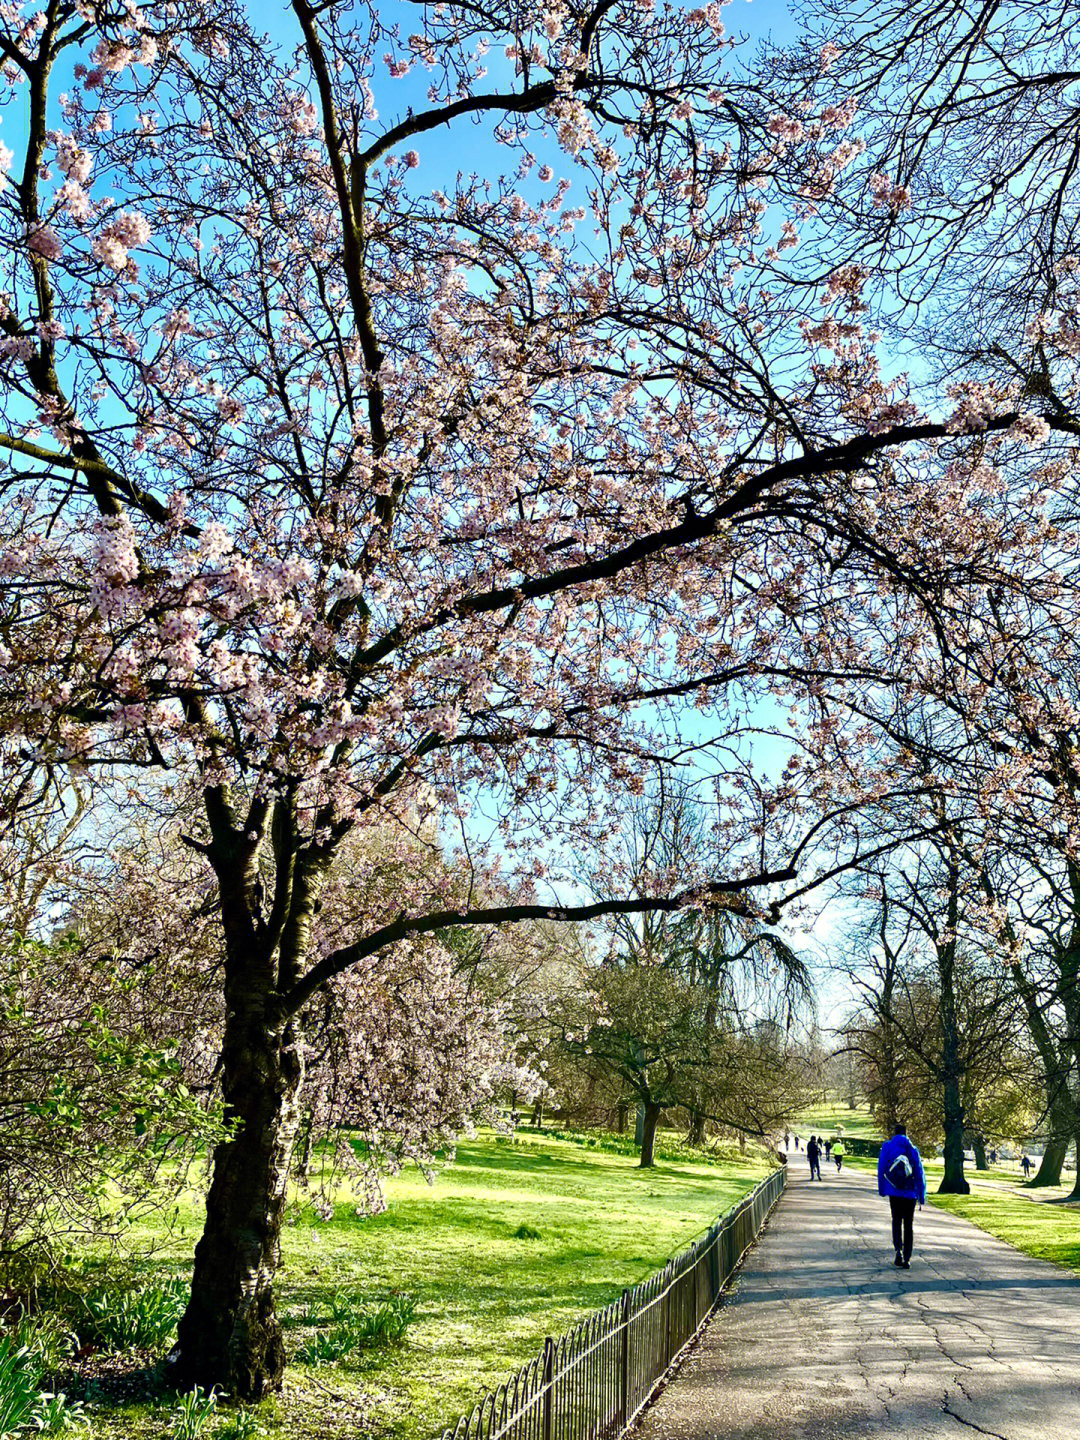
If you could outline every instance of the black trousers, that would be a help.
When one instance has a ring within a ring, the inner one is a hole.
[[[913,1244],[913,1219],[916,1202],[915,1197],[897,1196],[889,1196],[892,1220],[892,1236],[894,1249],[902,1252],[903,1260],[910,1260]]]
[[[811,1179],[817,1178],[817,1179],[821,1180],[820,1165],[820,1160],[810,1160],[810,1167]]]

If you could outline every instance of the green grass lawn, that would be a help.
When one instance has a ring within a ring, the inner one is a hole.
[[[1080,1209],[1052,1203],[1035,1203],[1019,1195],[981,1190],[966,1196],[930,1196],[934,1205],[966,1219],[985,1231],[1011,1244],[1025,1253],[1080,1273]]]
[[[810,1107],[799,1115],[792,1123],[792,1134],[798,1134],[804,1144],[810,1134],[821,1134],[829,1138],[841,1132],[844,1136],[863,1138],[869,1140],[880,1140],[884,1138],[873,1119],[867,1106],[860,1106],[853,1110],[843,1101],[835,1101]]]
[[[460,1146],[455,1163],[443,1169],[430,1187],[418,1171],[409,1169],[387,1183],[388,1210],[377,1217],[361,1218],[352,1203],[340,1203],[330,1221],[320,1221],[310,1209],[298,1211],[284,1236],[278,1301],[291,1351],[314,1333],[311,1306],[325,1305],[339,1291],[379,1299],[400,1292],[419,1297],[419,1311],[403,1345],[320,1366],[292,1365],[284,1394],[261,1408],[265,1434],[280,1437],[376,1436],[404,1440],[429,1440],[473,1403],[481,1390],[498,1382],[568,1325],[664,1265],[773,1167],[762,1152],[710,1164],[704,1156],[663,1160],[652,1171],[640,1171],[634,1157],[552,1137],[521,1134],[512,1142],[488,1134]],[[171,1232],[145,1226],[136,1239],[157,1245],[142,1273],[185,1271],[199,1230],[201,1202],[194,1193],[182,1203]],[[94,1433],[99,1437],[171,1435],[173,1399],[94,1408]],[[539,1232],[539,1238],[516,1238],[522,1225]]]

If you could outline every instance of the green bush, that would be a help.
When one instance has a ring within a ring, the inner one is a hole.
[[[513,1238],[531,1240],[543,1238],[539,1230],[523,1222],[513,1233]]]
[[[40,1372],[36,1361],[24,1345],[20,1345],[13,1335],[0,1336],[0,1437],[9,1437],[19,1430],[33,1424],[41,1408],[41,1396],[39,1388]]]
[[[341,1360],[359,1350],[401,1343],[416,1315],[418,1297],[395,1295],[384,1301],[374,1302],[339,1292],[333,1299],[324,1318],[326,1326],[304,1342],[296,1353],[297,1360],[312,1365]],[[310,1306],[304,1315],[312,1315]]]
[[[126,1290],[103,1288],[81,1296],[82,1313],[78,1327],[82,1342],[119,1352],[132,1347],[157,1348],[164,1344],[172,1335],[187,1303],[189,1286],[177,1278],[161,1284]]]
[[[78,1345],[78,1337],[63,1317],[50,1311],[23,1316],[12,1333],[16,1345],[24,1348],[30,1357],[39,1375],[53,1375],[71,1358]]]
[[[353,1336],[347,1327],[337,1326],[330,1330],[321,1330],[303,1342],[296,1352],[296,1359],[304,1364],[313,1365],[340,1360],[352,1352],[356,1347]]]
[[[417,1297],[396,1296],[391,1299],[361,1313],[357,1318],[356,1329],[361,1347],[400,1343],[405,1337],[409,1326],[415,1317],[418,1301]]]
[[[54,1393],[45,1392],[40,1395],[38,1410],[33,1421],[34,1427],[41,1433],[52,1435],[59,1435],[77,1427],[88,1426],[89,1421],[81,1402],[68,1400],[64,1392]]]
[[[255,1411],[238,1407],[223,1426],[217,1431],[216,1440],[250,1440],[261,1433],[261,1424]]]
[[[217,1401],[217,1392],[214,1388],[207,1394],[197,1385],[190,1391],[182,1395],[173,1414],[172,1440],[198,1440],[216,1409]]]

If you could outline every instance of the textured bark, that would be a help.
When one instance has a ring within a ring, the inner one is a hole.
[[[964,1176],[963,1121],[963,1109],[960,1097],[960,1088],[953,1078],[946,1077],[944,1092],[944,1122],[945,1134],[944,1157],[944,1174],[938,1193],[969,1194],[970,1187]]]
[[[1054,1136],[1047,1140],[1039,1168],[1035,1176],[1029,1183],[1030,1187],[1055,1187],[1060,1185],[1063,1166],[1068,1146],[1068,1140]]]
[[[641,1147],[639,1164],[641,1168],[647,1168],[654,1165],[654,1156],[655,1140],[660,1114],[660,1105],[654,1102],[646,1102],[639,1112],[642,1121],[640,1143]]]
[[[969,1194],[970,1187],[964,1176],[964,1111],[962,1090],[963,1068],[960,1050],[960,1033],[954,979],[956,956],[956,937],[959,918],[959,874],[956,853],[955,848],[950,852],[948,868],[948,899],[947,938],[936,945],[941,995],[942,1065],[944,1137],[944,1175],[938,1193]]]
[[[1080,1130],[1074,1137],[1075,1152],[1076,1156],[1076,1168],[1073,1189],[1066,1198],[1070,1201],[1075,1201],[1080,1200]]]
[[[986,1151],[985,1140],[981,1134],[975,1134],[972,1138],[972,1144],[975,1160],[976,1171],[986,1171],[990,1169]]]
[[[225,1020],[219,1068],[225,1117],[233,1133],[216,1148],[204,1229],[195,1251],[191,1296],[168,1367],[170,1381],[180,1387],[218,1387],[235,1400],[257,1400],[279,1387],[287,1360],[273,1290],[292,1154],[301,1116],[303,1053],[298,1018],[279,1003],[282,989],[295,983],[306,949],[326,856],[297,848],[292,812],[287,798],[276,801],[271,834],[276,856],[275,894],[269,914],[264,913],[257,849],[266,830],[270,801],[253,800],[246,820],[239,824],[229,793],[221,788],[205,791],[206,812],[213,838],[206,851],[218,878],[225,948],[224,977]]]
[[[279,1387],[287,1359],[273,1293],[291,1155],[298,1127],[302,1067],[295,1030],[291,1025],[276,1034],[255,1015],[233,1016],[227,1022],[223,1061],[223,1082],[228,1114],[240,1125],[234,1138],[217,1146],[203,1234],[196,1247],[190,1303],[179,1325],[170,1378],[181,1388],[219,1386],[235,1399],[257,1400]]]
[[[691,1122],[688,1134],[688,1143],[693,1146],[700,1147],[705,1144],[705,1118],[702,1114],[694,1112],[691,1116]]]
[[[313,1147],[313,1132],[314,1128],[313,1117],[309,1110],[302,1123],[300,1138],[295,1166],[295,1171],[299,1179],[306,1180],[310,1176],[311,1162]]]

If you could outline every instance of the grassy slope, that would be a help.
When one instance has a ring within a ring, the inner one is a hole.
[[[871,1140],[879,1140],[883,1137],[866,1106],[860,1106],[852,1111],[843,1100],[809,1107],[793,1121],[792,1130],[803,1142],[811,1134],[822,1134],[829,1138],[838,1133],[841,1127],[843,1135],[859,1137]]]
[[[415,1171],[407,1171],[387,1185],[388,1211],[363,1220],[345,1203],[328,1223],[302,1212],[284,1235],[280,1306],[292,1350],[311,1332],[302,1315],[307,1304],[327,1301],[338,1289],[377,1298],[395,1290],[420,1295],[420,1310],[405,1346],[357,1362],[291,1368],[285,1396],[263,1408],[270,1436],[386,1435],[399,1440],[427,1440],[471,1404],[483,1387],[496,1383],[570,1323],[660,1267],[771,1168],[764,1157],[714,1164],[685,1160],[661,1162],[654,1171],[639,1171],[633,1158],[546,1137],[524,1137],[512,1144],[489,1136],[461,1144],[456,1161],[430,1185]],[[94,1417],[98,1436],[165,1435],[169,1430],[167,1408],[140,1405]],[[162,1241],[153,1263],[169,1270],[187,1259],[198,1228],[199,1202],[193,1196],[173,1233]],[[523,1223],[541,1232],[541,1239],[517,1240],[513,1232]]]

